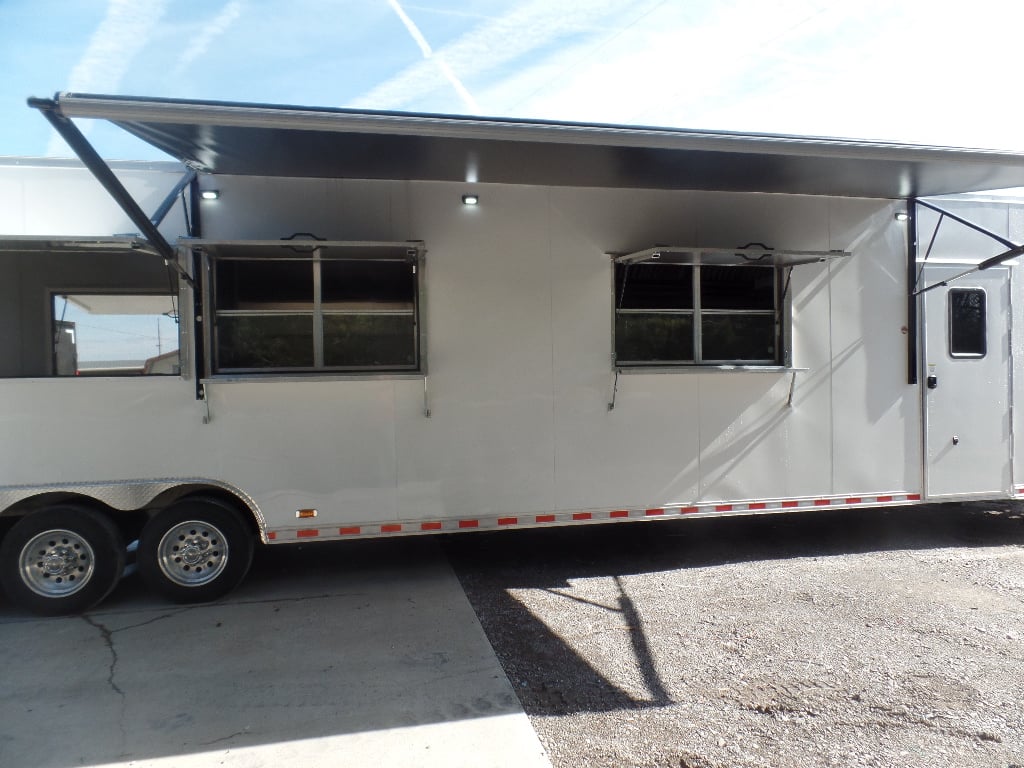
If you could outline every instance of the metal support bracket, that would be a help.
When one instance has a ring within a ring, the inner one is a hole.
[[[614,373],[611,396],[608,406],[608,411],[614,410],[616,403],[620,371],[617,368]]]
[[[918,296],[969,275],[998,265],[1024,254],[1024,245],[1017,244],[971,221],[933,204],[917,198],[909,198],[908,202],[907,267],[907,282],[908,384],[914,385],[918,384],[918,342],[919,320]],[[941,225],[947,218],[988,237],[1003,245],[1007,250],[982,261],[974,267],[946,280],[922,288],[918,287],[923,270],[917,263],[918,246],[917,217],[918,206],[940,214],[924,257],[925,262],[930,255]]]
[[[28,105],[40,111],[93,175],[138,228],[140,232],[183,281],[194,287],[192,278],[178,261],[176,252],[116,176],[112,170],[99,155],[71,119],[62,114],[56,101],[49,99],[29,98]]]
[[[200,396],[199,398],[203,403],[205,410],[205,414],[203,415],[202,422],[205,425],[210,424],[212,420],[212,416],[210,407],[209,396],[205,384],[200,384],[199,387]]]
[[[197,176],[197,172],[190,167],[153,214],[150,220],[153,226],[159,226],[175,204],[183,191]]]
[[[915,297],[940,287],[945,286],[956,280],[979,271],[985,270],[1003,263],[1008,260],[1024,255],[1024,245],[1017,244],[975,223],[951,213],[930,203],[920,200],[914,200],[913,203],[934,211],[940,214],[940,224],[943,218],[948,218],[988,237],[1003,245],[1007,250],[980,262],[974,267],[948,279],[935,284],[914,290],[911,295]],[[931,247],[930,243],[928,252],[930,255]]]

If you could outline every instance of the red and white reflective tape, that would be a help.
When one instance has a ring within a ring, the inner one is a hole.
[[[667,505],[660,507],[495,516],[419,521],[396,521],[365,523],[338,527],[300,528],[281,528],[267,531],[266,540],[276,542],[317,539],[375,538],[392,535],[409,535],[470,530],[495,530],[513,528],[533,528],[551,525],[591,524],[609,521],[622,521],[648,519],[672,519],[680,516],[701,517],[774,513],[828,508],[837,509],[907,505],[921,502],[922,498],[918,493],[894,492],[896,493],[729,502],[701,502],[690,505]],[[1017,494],[1024,494],[1024,485],[1015,489]]]

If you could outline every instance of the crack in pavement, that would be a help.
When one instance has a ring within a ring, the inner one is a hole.
[[[111,662],[108,668],[108,677],[107,681],[109,685],[123,700],[125,696],[124,692],[117,684],[114,679],[116,668],[118,661],[118,654],[113,641],[113,636],[114,632],[104,625],[97,621],[87,614],[82,614],[82,619],[91,626],[99,630],[106,646],[111,655]]]
[[[248,729],[245,730],[237,731],[229,735],[208,741],[198,743],[201,746],[209,746],[231,740],[238,736],[245,735],[249,733]]]
[[[82,614],[81,618],[89,625],[99,630],[106,646],[111,656],[111,660],[108,670],[107,682],[110,687],[120,698],[120,711],[118,719],[118,726],[121,736],[121,751],[125,750],[127,743],[127,731],[125,725],[125,720],[127,704],[127,698],[125,693],[115,681],[116,668],[119,658],[113,639],[113,631],[87,614]]]
[[[150,625],[159,621],[179,615],[179,614],[193,609],[189,607],[187,607],[182,609],[161,615],[136,624],[129,625],[110,632],[111,636],[116,633],[125,631]]]

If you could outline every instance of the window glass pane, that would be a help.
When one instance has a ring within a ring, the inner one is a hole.
[[[60,294],[53,297],[53,349],[54,375],[62,376],[179,375],[180,369],[176,297],[170,295],[82,294],[69,295]]]
[[[306,368],[314,366],[313,315],[244,315],[240,316],[218,316],[217,321],[217,359],[219,369]]]
[[[950,355],[961,356],[983,357],[987,352],[986,337],[986,295],[982,289],[950,289],[949,296]]]
[[[418,363],[416,311],[417,277],[414,264],[408,261],[360,258],[309,260],[300,259],[266,260],[245,258],[237,260],[225,259],[216,262],[216,321],[214,351],[217,370],[226,372],[243,370],[414,369]]]
[[[331,315],[324,315],[324,365],[330,367],[412,367],[416,365],[415,326],[413,315],[361,314]]]
[[[301,260],[289,261],[255,260],[224,260],[216,262],[216,305],[219,310],[256,309],[309,309],[313,302],[313,262]]]
[[[702,342],[702,361],[715,362],[739,362],[746,361],[767,362],[776,360],[775,327],[774,316],[769,314],[757,315],[719,315],[704,313],[701,318]]]
[[[770,267],[740,266],[736,267],[720,266],[702,266],[700,272],[701,309],[746,309],[751,310],[762,309],[769,310],[774,308],[774,295],[775,269]]]
[[[335,307],[368,309],[383,308],[412,308],[415,292],[415,278],[412,265],[406,262],[362,259],[358,260],[326,260],[321,263],[322,302],[325,310]]]
[[[687,265],[633,264],[631,265],[616,265],[616,307],[620,309],[693,309],[693,268]]]
[[[634,362],[693,362],[693,316],[689,314],[623,313],[616,316],[616,359],[620,364]]]

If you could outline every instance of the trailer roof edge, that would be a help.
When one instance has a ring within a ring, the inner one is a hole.
[[[59,93],[51,104],[64,116],[108,120],[190,166],[209,173],[246,175],[508,183],[519,184],[765,192],[883,198],[909,198],[1024,187],[1024,154],[1007,151],[930,146],[883,141],[483,117],[70,93]]]

